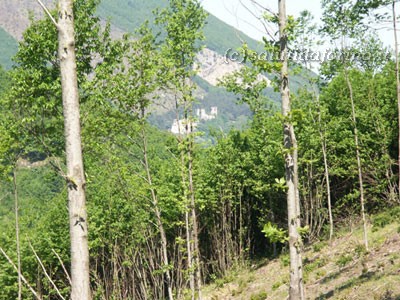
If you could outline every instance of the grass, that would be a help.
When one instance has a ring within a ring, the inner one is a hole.
[[[259,292],[259,293],[251,295],[250,300],[265,300],[267,298],[268,294],[265,292]]]
[[[340,256],[336,262],[336,266],[337,265],[341,268],[342,268],[347,265],[347,264],[353,260],[353,258],[351,254],[344,254]]]

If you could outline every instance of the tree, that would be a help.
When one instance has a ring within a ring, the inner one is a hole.
[[[282,115],[284,119],[283,131],[284,139],[285,163],[285,172],[287,192],[288,227],[289,241],[290,263],[290,276],[289,299],[293,300],[304,299],[304,293],[302,273],[302,262],[301,249],[302,245],[301,238],[299,231],[300,225],[300,203],[298,187],[298,154],[297,143],[293,125],[291,119],[291,112],[289,82],[288,55],[288,26],[286,12],[286,0],[279,0],[279,29],[281,68],[280,88],[282,103]]]
[[[330,240],[332,239],[334,226],[332,211],[332,204],[330,183],[329,166],[327,150],[327,144],[325,120],[322,120],[323,108],[320,103],[319,92],[317,85],[319,80],[315,75],[304,72],[304,74],[308,80],[308,85],[301,89],[297,103],[298,108],[302,110],[306,115],[301,125],[305,125],[305,129],[306,135],[299,138],[301,151],[300,156],[304,156],[299,161],[299,169],[304,169],[307,177],[305,181],[307,181],[306,193],[310,195],[310,203],[305,203],[306,224],[310,225],[310,235],[312,235],[315,227],[315,230],[318,235],[323,222],[314,222],[313,208],[317,209],[317,215],[315,219],[324,220],[325,216],[321,214],[318,202],[319,192],[314,193],[313,188],[314,183],[318,184],[319,177],[314,171],[319,169],[314,167],[313,162],[318,160],[318,156],[322,154],[324,167],[329,224],[330,228],[329,232]],[[309,11],[302,11],[300,16],[296,21],[296,26],[293,34],[295,51],[301,55],[305,51],[316,48],[322,44],[320,37],[318,33],[319,28],[317,24],[313,23],[314,19],[312,15]],[[305,54],[301,63],[307,69],[313,69],[313,62]],[[316,150],[312,142],[318,134],[322,152],[321,154],[319,150],[314,157]],[[306,168],[301,165],[302,160],[306,164]],[[314,206],[314,194],[317,200]],[[318,128],[318,133],[313,129]],[[315,113],[315,105],[317,109]]]
[[[333,39],[339,38],[341,43],[341,50],[342,58],[341,65],[348,90],[350,101],[353,130],[354,143],[357,166],[359,185],[361,215],[363,223],[364,241],[365,248],[368,250],[368,245],[367,222],[365,208],[365,197],[364,188],[363,169],[360,150],[359,131],[357,123],[357,118],[353,87],[349,73],[349,66],[350,62],[345,55],[349,50],[346,46],[346,36],[353,38],[365,30],[364,24],[361,22],[357,22],[358,11],[356,6],[352,6],[353,4],[342,0],[336,1],[325,0],[323,3],[325,9],[324,14],[324,19],[325,24],[324,31],[329,34],[330,34]]]
[[[140,143],[141,152],[140,163],[145,168],[145,176],[141,179],[145,187],[149,192],[158,229],[160,236],[162,252],[162,270],[164,274],[169,299],[173,300],[173,292],[171,278],[171,274],[168,251],[168,242],[162,216],[157,187],[154,183],[153,172],[148,142],[148,125],[146,119],[157,90],[161,90],[164,82],[162,72],[162,60],[156,45],[155,38],[147,23],[138,28],[136,37],[125,36],[123,40],[113,42],[112,48],[115,55],[108,61],[97,68],[96,72],[95,85],[98,92],[97,97],[102,98],[105,106],[110,100],[120,112],[118,122],[128,126],[121,126],[122,131],[139,124],[140,137],[141,141],[137,143],[132,132],[127,140],[122,140],[119,146],[129,148]],[[109,84],[109,76],[113,72],[113,84]],[[136,38],[132,42],[129,38]]]
[[[264,39],[264,49],[280,59],[272,62],[266,60],[257,59],[258,55],[255,51],[250,49],[245,43],[241,50],[245,59],[251,63],[252,68],[244,66],[242,69],[226,79],[224,83],[230,91],[242,95],[242,99],[250,104],[250,106],[256,113],[268,110],[268,102],[265,101],[264,91],[270,84],[267,79],[260,79],[260,75],[266,72],[271,73],[279,78],[277,85],[281,95],[281,108],[283,124],[283,144],[282,153],[284,157],[285,169],[284,187],[286,191],[290,260],[290,276],[289,299],[304,299],[304,293],[302,273],[302,260],[301,256],[302,248],[302,241],[299,231],[301,225],[300,214],[300,197],[298,188],[299,184],[298,171],[298,153],[296,137],[293,124],[295,119],[295,115],[291,109],[291,104],[289,82],[289,62],[288,43],[292,36],[295,23],[293,18],[286,15],[286,1],[278,1],[279,10],[278,14],[271,11],[260,5],[264,10],[264,20],[266,24],[265,28],[269,28],[271,24],[278,26],[279,40],[274,39],[275,33],[265,32],[271,40],[266,37]],[[282,180],[276,179],[279,185]],[[239,83],[235,76],[240,78]]]
[[[398,120],[398,130],[399,134],[398,139],[398,147],[399,151],[398,156],[398,197],[400,200],[400,87],[399,54],[399,46],[398,41],[397,24],[396,5],[396,1],[392,1],[392,6],[393,28],[394,40],[395,56],[395,60],[396,68],[395,66],[396,82],[396,86],[397,104],[398,116],[397,114]]]
[[[74,23],[73,6],[73,1],[69,0],[60,0],[58,6],[59,22],[58,20],[59,44],[58,53],[60,61],[61,80],[63,104],[67,170],[66,178],[68,189],[70,228],[71,250],[71,299],[76,300],[84,300],[91,299],[89,272],[89,262],[88,231],[85,192],[85,179],[82,154],[80,121],[79,98],[76,64]]]
[[[200,3],[196,0],[170,0],[170,6],[161,12],[158,18],[157,22],[165,26],[166,36],[162,50],[169,59],[171,71],[169,76],[170,86],[174,91],[175,94],[177,119],[179,123],[179,110],[182,106],[184,127],[178,137],[178,141],[181,152],[181,170],[183,197],[186,202],[186,209],[185,215],[189,281],[190,287],[192,294],[192,299],[195,299],[197,291],[197,297],[201,300],[201,288],[202,284],[198,221],[195,196],[194,169],[194,126],[193,109],[195,85],[191,80],[197,72],[194,68],[196,54],[201,48],[198,41],[203,39],[202,29],[205,23],[207,15]]]
[[[24,155],[31,152],[46,156],[55,169],[66,181],[70,194],[74,194],[80,198],[78,206],[70,202],[71,216],[69,220],[72,233],[80,235],[73,244],[86,249],[81,254],[73,249],[71,256],[75,258],[72,264],[76,265],[77,256],[86,272],[74,271],[78,276],[84,276],[86,280],[74,279],[74,284],[86,285],[84,293],[90,296],[89,275],[89,265],[87,249],[86,212],[84,206],[85,180],[82,165],[80,134],[79,110],[74,112],[79,102],[85,116],[90,112],[96,114],[93,110],[96,103],[91,97],[88,75],[93,73],[94,68],[101,60],[93,61],[94,56],[106,59],[105,54],[108,50],[108,28],[103,32],[100,26],[100,19],[94,16],[94,12],[99,1],[95,0],[87,1],[69,1],[67,5],[68,10],[64,10],[62,15],[55,11],[48,12],[49,18],[33,22],[24,34],[24,38],[15,57],[16,65],[10,74],[12,84],[4,100],[4,111],[13,112],[9,122],[8,134],[19,143]],[[66,120],[63,127],[61,102],[64,96],[64,116],[68,117],[71,111],[75,120]],[[74,155],[70,155],[72,143],[68,143],[62,138],[64,130],[66,139],[72,138],[75,140]],[[65,171],[63,160],[65,156],[65,146],[69,152],[67,162],[69,170]],[[65,69],[73,60],[77,62],[68,68],[71,73],[77,72],[75,76],[65,75]],[[75,38],[66,42],[57,43],[57,33],[60,38]],[[61,21],[74,23],[60,27]],[[73,81],[79,82],[79,99],[75,99],[78,95],[77,85]],[[60,81],[60,70],[63,66],[63,79]],[[72,105],[68,104],[67,98],[75,100]],[[64,29],[72,26],[76,29],[71,34],[70,29]],[[86,136],[86,144],[90,145],[91,139]],[[56,15],[60,16],[59,24],[54,19]],[[65,261],[69,263],[69,257],[65,256]],[[65,90],[62,97],[62,92],[61,84]],[[97,122],[97,128],[103,123]],[[73,9],[73,16],[68,9]],[[85,117],[81,124],[85,125]],[[71,58],[76,55],[76,60]]]
[[[77,69],[75,49],[76,45],[75,38],[73,4],[73,0],[60,0],[58,4],[58,21],[56,24],[50,12],[49,16],[54,23],[58,31],[58,57],[60,62],[61,80],[64,122],[64,132],[65,136],[67,173],[65,178],[67,182],[71,248],[71,300],[86,300],[91,299],[89,268],[88,230],[85,191],[85,180],[82,151],[80,120],[79,97]]]
[[[397,114],[398,122],[397,126],[400,133],[400,86],[399,63],[399,58],[398,29],[398,20],[396,10],[396,6],[397,0],[360,0],[355,3],[354,9],[360,21],[364,19],[372,13],[373,17],[379,22],[385,21],[389,21],[386,15],[378,12],[374,13],[379,8],[391,6],[391,18],[393,33],[393,41],[395,53],[394,52],[395,62],[396,88],[397,110]],[[398,197],[400,200],[400,151],[399,149],[397,160],[398,168],[398,180],[397,184],[398,190]],[[400,149],[400,135],[399,133],[397,144],[398,148]]]

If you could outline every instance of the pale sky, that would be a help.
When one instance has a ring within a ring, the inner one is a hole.
[[[263,35],[263,28],[255,18],[241,3],[245,4],[250,9],[256,14],[260,12],[260,8],[252,4],[252,0],[202,0],[202,3],[205,9],[220,19],[229,24],[244,32],[251,37],[260,40]],[[298,16],[300,11],[308,10],[315,16],[315,20],[319,20],[321,16],[320,0],[310,0],[306,1],[296,0],[287,0],[287,13],[291,15]],[[258,2],[272,10],[277,11],[277,0],[259,0]]]
[[[256,14],[261,11],[252,2],[252,0],[201,0],[205,9],[220,19],[229,24],[244,32],[251,37],[258,40],[264,35],[263,28],[260,23],[241,3],[245,4],[249,8]],[[298,16],[301,11],[308,10],[313,14],[316,22],[319,22],[322,14],[320,0],[287,0],[287,13],[296,17]],[[379,31],[379,35],[386,46],[393,45],[393,33],[387,29],[384,28]],[[275,11],[277,11],[277,0],[258,0],[258,3]]]

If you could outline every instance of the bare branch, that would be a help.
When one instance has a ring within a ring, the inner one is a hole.
[[[37,254],[31,243],[29,243],[30,247],[32,250],[43,271],[46,277],[54,288],[61,299],[65,300],[61,293],[47,272],[46,269],[43,264],[41,260]]]
[[[17,257],[18,279],[18,300],[22,300],[22,282],[20,274],[21,274],[21,259],[20,244],[19,231],[20,233],[19,224],[19,208],[18,199],[17,178],[17,167],[15,166],[13,173],[13,183],[14,193],[15,215],[15,220],[16,242]]]
[[[61,258],[53,248],[52,251],[55,254],[59,261],[63,269],[68,280],[70,285],[72,285],[71,279],[69,274],[66,269]]]
[[[41,0],[37,0],[37,1],[42,8],[51,20],[56,27],[57,28],[58,28],[58,24],[51,14],[50,12]]]
[[[1,247],[0,246],[0,251],[4,256],[7,260],[12,266],[18,274],[22,280],[27,286],[35,297],[39,300],[43,300],[42,299],[39,295],[28,282],[22,274],[18,272],[18,268],[16,266],[13,262]]]
[[[239,0],[239,3],[255,18],[259,21],[264,28],[265,32],[271,39],[271,40],[275,41],[276,39],[271,32],[271,31],[267,26],[266,22],[263,19],[263,18],[257,15],[245,4],[244,4],[242,0]],[[277,15],[272,12],[272,11],[266,8],[263,8],[262,6],[260,7],[264,9],[268,12],[269,12],[275,16]],[[251,2],[254,4],[256,4],[258,3],[252,0]]]
[[[274,12],[270,9],[266,7],[261,5],[258,1],[252,0],[250,0],[254,5],[260,7],[261,9],[266,11],[273,15],[273,16],[278,17],[278,14]]]
[[[224,7],[226,11],[230,13],[232,16],[236,18],[236,20],[237,28],[239,28],[239,20],[246,23],[246,24],[250,26],[254,29],[260,32],[264,32],[258,28],[250,22],[242,18],[239,18],[238,16],[237,9],[236,7],[235,11],[230,10],[224,3]],[[238,39],[241,43],[241,44],[245,44],[245,42],[240,35],[240,31],[237,29],[235,27],[235,34]],[[240,3],[243,7],[245,5],[240,1]]]

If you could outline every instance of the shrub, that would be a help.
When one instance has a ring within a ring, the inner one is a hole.
[[[366,249],[364,244],[359,244],[355,247],[355,251],[359,257],[360,257],[367,253],[368,252],[367,249]]]
[[[272,286],[272,291],[274,291],[278,289],[282,284],[283,283],[279,281],[279,282],[274,283]]]
[[[327,244],[327,243],[323,241],[321,242],[315,243],[313,246],[313,251],[316,252],[320,252]]]
[[[351,255],[347,255],[343,254],[343,256],[342,254],[336,262],[336,266],[337,265],[341,268],[345,266],[351,261],[352,261],[352,257]]]
[[[253,294],[250,298],[250,300],[265,300],[267,297],[268,296],[266,292],[262,291],[264,292],[261,292],[257,294]]]
[[[290,262],[290,259],[289,254],[284,254],[280,256],[280,259],[282,266],[286,267],[289,266]]]

